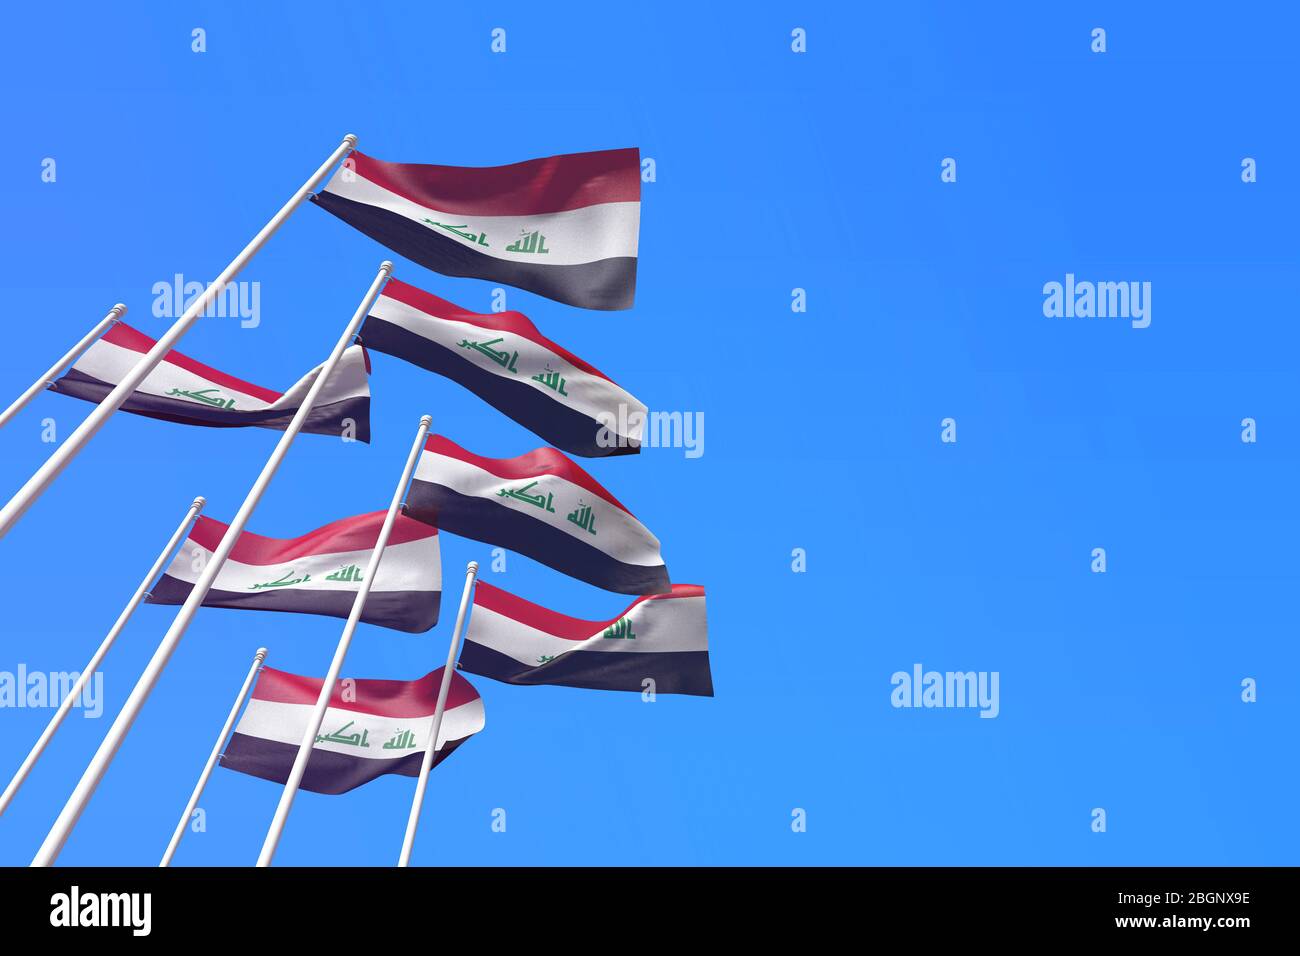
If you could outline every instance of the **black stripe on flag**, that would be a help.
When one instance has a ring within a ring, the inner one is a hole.
[[[461,670],[517,685],[558,685],[580,688],[642,692],[645,678],[654,679],[654,692],[714,697],[708,651],[643,652],[575,650],[559,655],[545,664],[531,665],[467,639],[460,657]]]

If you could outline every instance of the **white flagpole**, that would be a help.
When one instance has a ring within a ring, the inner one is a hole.
[[[341,159],[354,148],[357,140],[353,134],[348,134],[330,156],[255,236],[206,290],[201,293],[154,346],[92,411],[0,511],[0,538],[1,540],[113,413],[120,407],[233,279]]]
[[[392,262],[385,261],[350,321],[308,391],[300,407],[283,434],[224,535],[122,708],[105,738],[33,860],[32,866],[47,866],[53,864],[88,802],[198,609],[299,432],[342,355],[364,320],[392,269]]]
[[[127,306],[118,302],[103,319],[4,411],[0,413],[0,427],[4,426],[25,407],[37,395],[48,386],[63,369],[72,362],[127,312]]]
[[[176,852],[192,815],[221,753],[222,748],[233,727],[237,717],[259,673],[268,652],[266,647],[258,649],[247,675],[225,722],[215,742],[212,750],[161,860],[159,867],[168,867]]]
[[[446,703],[458,653],[462,630],[473,590],[478,569],[477,562],[472,561],[468,563],[465,584],[438,696],[430,735],[424,753],[397,867],[408,867],[429,776],[436,750]]]
[[[379,567],[393,526],[399,513],[406,490],[421,454],[432,419],[427,415],[422,417],[416,438],[391,501],[372,554],[318,697],[257,861],[258,868],[270,866],[327,710],[337,680]]]
[[[106,655],[148,592],[149,588],[184,537],[191,523],[202,510],[206,500],[201,496],[196,498],[164,548],[101,644],[85,667],[36,743],[0,797],[0,816],[5,811],[70,711],[75,701],[84,691]]]

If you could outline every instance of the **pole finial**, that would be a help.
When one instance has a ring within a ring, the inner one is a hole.
[[[260,662],[265,660],[269,652],[266,647],[260,647],[255,654],[255,659]]]
[[[203,496],[196,496],[191,507],[195,508],[196,510],[201,511],[206,504],[206,498]]]
[[[427,429],[431,427],[432,423],[432,416],[427,414],[421,417],[420,422],[421,426]]]
[[[127,306],[123,303],[119,302],[112,307],[111,313],[119,317],[126,314],[128,310]]]
[[[467,574],[476,574],[479,568],[477,561],[470,561],[467,566]]]
[[[349,147],[355,149],[359,138],[354,133],[348,133],[343,137],[343,141],[349,145]]]
[[[380,266],[380,271],[386,275],[391,276],[394,266],[391,260],[384,260]]]

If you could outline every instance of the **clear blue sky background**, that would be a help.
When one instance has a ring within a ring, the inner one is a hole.
[[[630,313],[582,312],[512,289],[508,302],[656,409],[705,412],[705,456],[665,449],[588,466],[661,537],[674,579],[707,586],[716,700],[508,686],[478,678],[489,726],[435,773],[414,860],[422,864],[1204,864],[1295,863],[1297,481],[1296,350],[1295,17],[1263,6],[1075,5],[769,4],[726,13],[710,5],[322,4],[17,5],[0,40],[6,147],[0,157],[0,288],[8,321],[0,382],[13,395],[120,299],[134,325],[155,336],[168,324],[150,315],[155,281],[212,278],[348,130],[369,154],[396,161],[491,165],[562,152],[636,145],[659,166],[644,194],[638,303]],[[75,670],[85,662],[194,494],[228,521],[279,435],[264,430],[204,430],[118,415],[4,542],[0,670]],[[203,610],[64,852],[65,864],[155,864],[256,647],[268,644],[274,667],[322,674],[342,625],[333,619]],[[479,454],[512,457],[541,442],[453,384],[385,356],[374,356],[373,446],[302,437],[249,527],[283,537],[385,505],[420,415]],[[242,276],[261,283],[262,326],[206,319],[185,338],[182,351],[252,382],[283,389],[325,355],[387,251],[319,210],[301,208]],[[107,716],[95,722],[74,714],[0,826],[0,863],[27,864],[174,612],[143,607],[105,664]],[[396,859],[414,781],[390,776],[345,796],[300,796],[277,862],[385,866]],[[252,864],[279,794],[274,784],[218,770],[204,799],[208,832],[187,836],[178,864]],[[1002,715],[891,709],[889,675],[919,662],[929,669],[1000,671]],[[1152,282],[1152,326],[1043,317],[1042,285],[1065,276]],[[346,666],[351,677],[418,678],[444,657],[454,613],[415,636],[362,626]],[[67,436],[90,406],[46,394],[0,434],[0,492],[7,497],[52,450],[39,437],[46,416]],[[610,618],[627,602],[515,556],[491,582],[576,617]],[[397,276],[474,310],[489,310],[490,284],[437,276],[398,258]],[[0,775],[17,766],[50,712],[0,710]],[[489,547],[445,535],[443,573],[452,586]],[[1089,572],[1092,548],[1108,549],[1108,573]],[[489,52],[491,28],[507,29],[508,53]],[[958,183],[940,183],[942,158],[958,159]],[[1240,182],[1244,156],[1258,159],[1259,183]],[[1244,677],[1259,680],[1259,703],[1240,702]],[[942,418],[958,420],[958,443],[940,443]],[[1108,29],[1108,53],[1089,52],[1095,26]],[[792,28],[807,28],[808,53],[790,52]],[[1245,416],[1258,419],[1258,444],[1239,440]],[[206,28],[208,53],[191,53],[191,28]],[[1107,809],[1108,833],[1090,832],[1092,808]],[[807,289],[808,313],[791,312],[792,288]],[[807,573],[791,573],[791,549],[807,549]],[[57,183],[40,181],[43,158],[57,159]],[[490,831],[492,809],[507,810],[507,833]],[[791,832],[792,809],[807,810],[808,832]]]

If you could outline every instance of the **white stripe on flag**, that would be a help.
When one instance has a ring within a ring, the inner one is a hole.
[[[229,558],[213,583],[214,590],[246,593],[319,590],[356,591],[373,552],[373,548],[346,552],[309,554],[284,563],[265,565],[247,564]],[[388,545],[371,592],[427,592],[440,590],[439,536],[434,536]],[[191,539],[187,539],[185,545],[173,560],[166,573],[180,581],[194,584],[212,557],[212,552]],[[329,580],[330,574],[338,574],[351,567],[359,570],[347,580]],[[273,585],[280,578],[296,582],[289,585]]]
[[[270,408],[271,404],[261,398],[238,391],[225,383],[219,384],[164,360],[150,372],[137,388],[135,394],[144,394],[167,398],[179,402],[202,406],[206,404],[185,394],[208,389],[218,390],[220,400],[232,400],[236,411],[260,411]],[[106,384],[114,385],[126,377],[142,359],[142,353],[100,339],[73,364],[73,369]]]
[[[476,252],[502,260],[532,264],[559,265],[581,264],[617,257],[637,257],[638,251],[640,202],[603,203],[566,211],[522,216],[472,216],[442,212],[416,203],[366,179],[354,170],[342,166],[324,190],[342,198],[390,211],[432,230],[438,234]],[[544,232],[548,251],[545,255],[508,251],[507,247],[521,236],[536,231]],[[485,234],[487,246],[476,240]],[[431,225],[425,218],[443,225]]]
[[[472,613],[466,640],[497,651],[525,664],[536,665],[540,656],[554,657],[573,651],[608,653],[633,652],[708,651],[705,597],[661,598],[639,602],[620,621],[627,620],[635,639],[605,639],[603,625],[586,640],[579,641],[558,637],[502,613],[476,605]]]
[[[396,717],[366,714],[344,709],[328,708],[320,732],[326,739],[317,741],[312,749],[329,751],[360,759],[390,760],[425,751],[432,724],[432,714],[416,717]],[[236,728],[236,733],[286,744],[300,745],[315,705],[262,700],[253,698]],[[465,738],[482,730],[486,724],[482,699],[476,697],[471,702],[445,710],[439,735],[438,750],[449,741]],[[340,742],[355,735],[357,743]]]
[[[296,409],[300,406],[320,370],[318,365],[273,403],[237,390],[225,382],[217,383],[168,361],[164,360],[146,376],[134,394],[153,396],[206,409],[212,408],[212,404],[193,397],[194,392],[214,392],[214,400],[234,402],[229,407],[232,412],[264,411],[270,409]],[[112,386],[122,380],[140,361],[142,354],[100,339],[73,364],[73,370]],[[368,398],[369,390],[364,353],[360,346],[351,346],[344,353],[317,400],[317,407],[325,407],[352,398]]]

